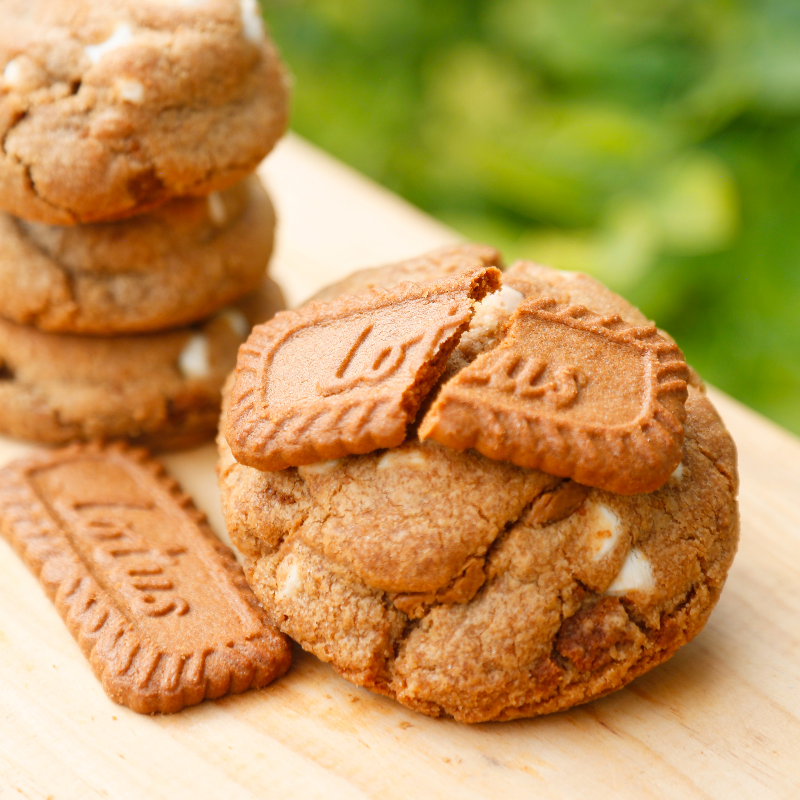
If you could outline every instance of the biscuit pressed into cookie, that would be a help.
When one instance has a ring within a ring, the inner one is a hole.
[[[264,325],[257,326],[239,352],[230,405],[227,439],[238,461],[262,469],[280,469],[401,444],[422,403],[445,369],[450,354],[471,320],[476,302],[499,287],[500,273],[495,267],[481,267],[421,284],[408,281],[391,291],[378,290],[363,299],[350,297],[327,303],[309,303],[298,311],[284,311]]]
[[[267,473],[238,463],[220,435],[220,487],[229,534],[244,555],[247,578],[274,624],[349,680],[429,715],[448,715],[465,722],[511,719],[562,710],[612,692],[666,659],[701,630],[720,594],[738,542],[736,449],[695,373],[690,373],[683,428],[683,458],[665,484],[649,494],[621,495],[430,441],[420,442],[413,431],[400,447]],[[649,324],[640,312],[591,278],[519,262],[504,273],[502,290],[484,300],[448,363],[443,382],[501,342],[507,321],[524,298],[544,296],[603,315],[618,315],[632,326]],[[349,294],[404,280],[404,267],[396,265],[356,275],[344,282]],[[439,276],[454,253],[428,255],[417,279]]]
[[[156,331],[188,325],[206,317],[261,285],[273,246],[275,217],[271,201],[257,178],[251,177],[228,189],[202,198],[179,198],[145,214],[123,221],[72,226],[57,226],[26,222],[0,211],[0,317],[48,331],[102,335]]]
[[[18,217],[53,224],[70,224],[112,220],[139,214],[174,197],[205,194],[231,185],[254,170],[285,130],[288,111],[287,77],[275,50],[266,35],[256,0],[201,0],[187,3],[170,0],[112,0],[102,3],[68,0],[0,0],[0,71],[0,133],[4,145],[0,157],[0,207]]]
[[[255,323],[263,321],[285,306],[281,291],[269,277],[260,288],[196,326],[136,336],[98,337],[48,333],[0,319],[0,433],[49,445],[81,440],[122,438],[160,450],[189,447],[213,437],[219,413],[221,385],[235,363],[237,349]]]

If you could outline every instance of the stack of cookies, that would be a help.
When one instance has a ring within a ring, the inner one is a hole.
[[[265,276],[276,224],[270,199],[252,172],[286,129],[288,101],[286,74],[263,26],[255,0],[115,0],[102,4],[81,0],[0,0],[3,28],[0,34],[0,210],[0,432],[46,443],[120,437],[160,448],[189,446],[214,435],[221,384],[252,324],[270,317],[283,304],[279,289]]]

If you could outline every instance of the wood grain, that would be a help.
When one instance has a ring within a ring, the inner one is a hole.
[[[741,547],[722,598],[704,632],[667,663],[612,696],[568,712],[535,720],[467,727],[450,721],[428,719],[346,683],[314,658],[298,651],[290,674],[264,690],[200,705],[171,717],[142,718],[108,701],[85,660],[32,575],[6,544],[0,541],[0,798],[180,798],[184,797],[441,798],[535,797],[540,798],[794,798],[800,795],[800,441],[716,391],[711,394],[737,442],[740,451],[742,531]],[[355,268],[405,257],[456,239],[453,233],[293,136],[282,143],[261,169],[275,197],[281,226],[275,272],[294,303]],[[165,458],[169,467],[221,531],[212,447]],[[33,449],[1,440],[0,463]]]

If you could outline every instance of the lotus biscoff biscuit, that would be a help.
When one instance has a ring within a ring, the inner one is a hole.
[[[266,619],[230,550],[213,535],[203,516],[157,462],[120,444],[104,447],[93,443],[42,453],[0,469],[0,530],[38,577],[111,699],[141,713],[170,713],[203,700],[263,686],[285,672],[292,658],[288,642]]]

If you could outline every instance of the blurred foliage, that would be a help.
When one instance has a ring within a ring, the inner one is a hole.
[[[451,225],[468,237],[500,247],[508,261],[526,257],[563,268],[588,271],[623,293],[677,338],[688,358],[709,381],[800,433],[800,4],[795,0],[548,0],[265,0],[266,19],[296,79],[293,124],[297,131]]]

